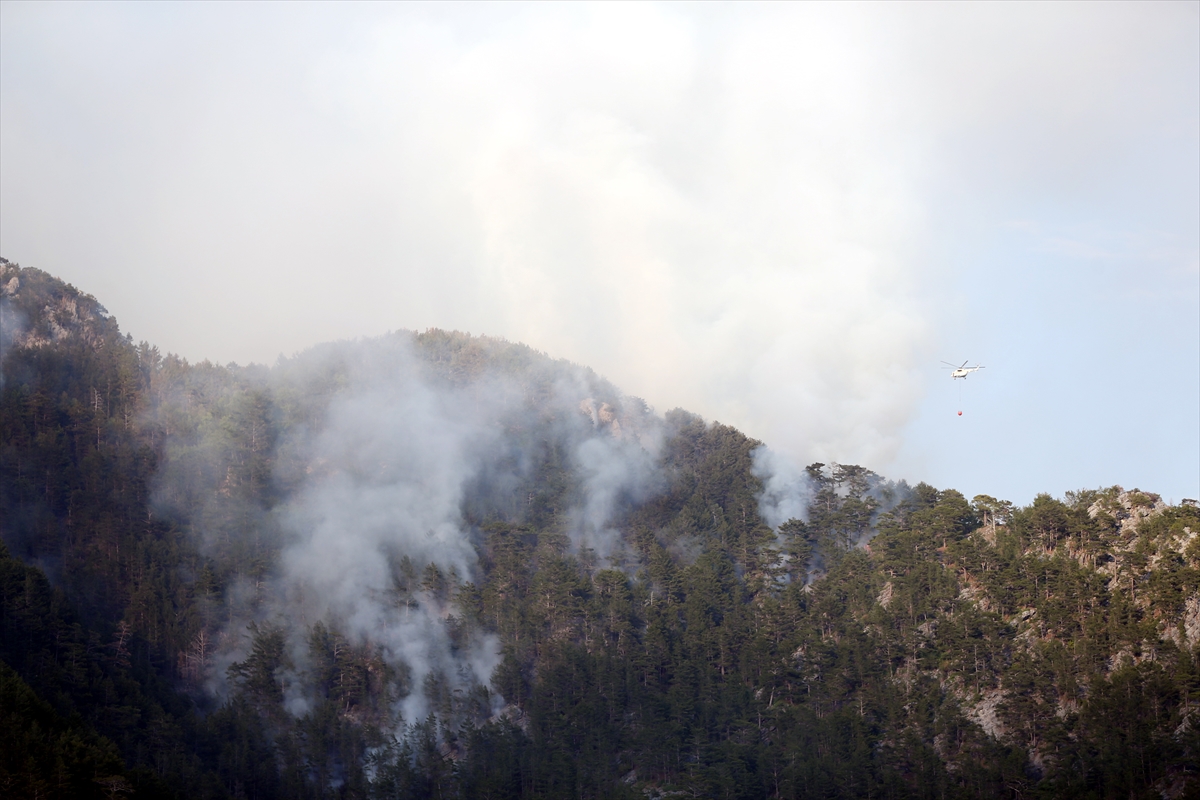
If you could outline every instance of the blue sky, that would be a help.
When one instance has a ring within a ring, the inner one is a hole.
[[[321,341],[433,326],[504,336],[589,365],[661,410],[682,406],[738,426],[794,459],[861,463],[889,476],[1029,503],[1034,494],[1122,483],[1178,499],[1200,495],[1200,4],[438,4],[28,3],[0,3],[0,255],[59,275],[103,300],[128,333],[194,360],[269,362]],[[988,367],[954,386],[940,360],[976,360]]]

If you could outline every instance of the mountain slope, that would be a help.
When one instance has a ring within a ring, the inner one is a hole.
[[[587,370],[504,341],[439,331],[320,346],[269,368],[193,364],[124,338],[96,302],[47,275],[0,263],[5,319],[0,424],[0,531],[7,545],[2,658],[51,707],[115,742],[132,792],[203,797],[860,797],[1194,797],[1200,679],[1200,513],[1193,503],[1168,508],[1154,494],[1113,488],[1038,499],[1029,507],[886,481],[859,466],[815,464],[784,488],[804,514],[771,527],[763,485],[773,477],[756,440],[679,410],[660,416]]]

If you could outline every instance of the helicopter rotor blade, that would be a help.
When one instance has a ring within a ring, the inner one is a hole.
[[[949,362],[941,361],[941,363],[946,365],[947,367],[956,369],[959,368],[955,365]]]

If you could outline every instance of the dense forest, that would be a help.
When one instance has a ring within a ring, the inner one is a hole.
[[[0,261],[0,795],[16,798],[995,798],[1200,798],[1200,510],[1193,500],[1172,507],[1150,492],[1112,487],[1037,498],[1029,506],[885,479],[860,466],[814,463],[788,479],[772,472],[761,442],[679,409],[660,415],[588,370],[506,341],[435,330],[323,345],[266,367],[192,363],[125,336],[95,299],[45,273]]]

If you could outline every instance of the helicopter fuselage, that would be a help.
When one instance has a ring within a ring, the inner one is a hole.
[[[951,377],[955,379],[960,378],[966,378],[970,373],[983,368],[983,364],[969,367],[966,365],[970,362],[963,362],[960,366],[943,361],[942,363],[947,367],[952,369]]]

